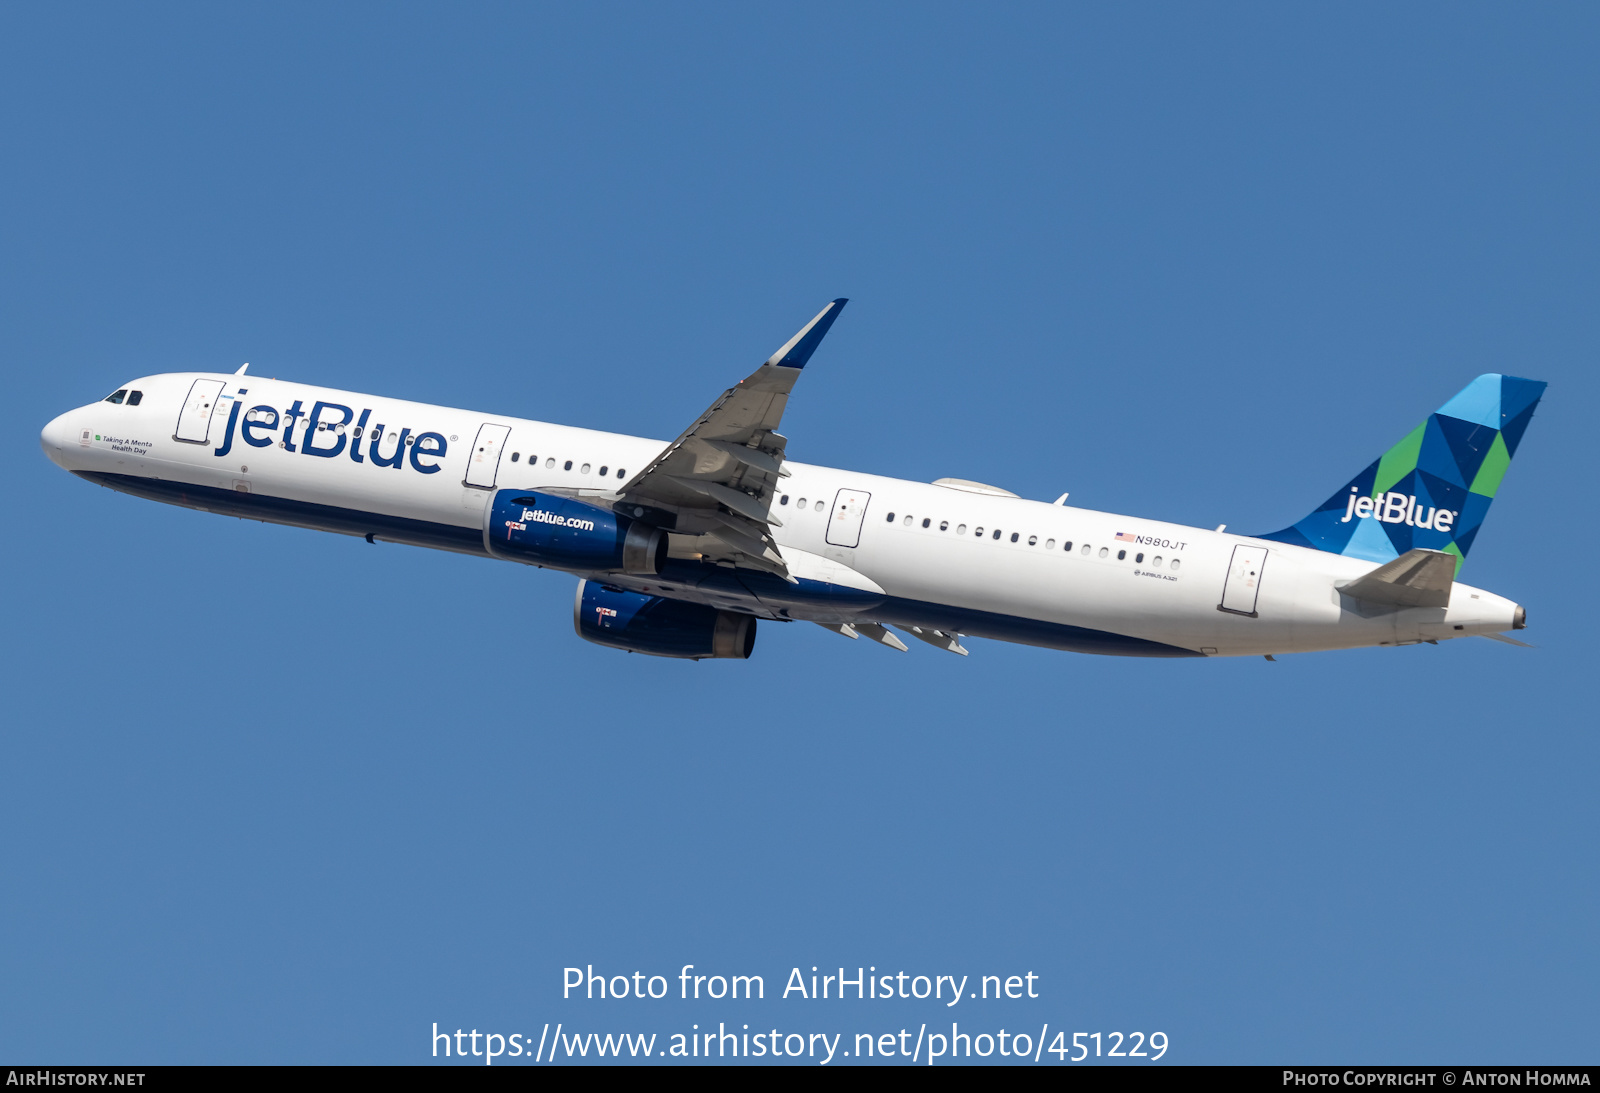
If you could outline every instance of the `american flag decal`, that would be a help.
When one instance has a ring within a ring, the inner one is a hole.
[[[1136,542],[1137,538],[1135,535],[1123,532],[1118,532],[1115,536],[1116,541],[1131,542]]]

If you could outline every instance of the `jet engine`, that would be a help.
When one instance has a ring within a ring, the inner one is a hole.
[[[502,490],[497,493],[486,517],[485,545],[490,555],[501,559],[582,572],[617,572],[642,575],[659,574],[666,557],[668,537],[662,530],[581,500],[533,491]]]
[[[753,650],[757,621],[753,616],[724,611],[709,606],[617,589],[589,580],[580,581],[574,605],[574,624],[579,636],[596,644],[657,656],[688,659],[721,658],[747,659]]]

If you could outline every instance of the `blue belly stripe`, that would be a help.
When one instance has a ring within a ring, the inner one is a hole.
[[[390,542],[434,548],[487,557],[480,529],[413,519],[213,487],[129,475],[86,472],[72,472],[91,482],[147,499],[218,514],[357,536],[373,535]]]
[[[816,582],[803,582],[798,589],[769,574],[702,565],[689,572],[691,564],[673,558],[662,578],[723,596],[781,603],[792,597],[791,617],[801,618],[808,604],[826,604],[828,620],[855,610],[877,622],[936,629],[1021,644],[1092,654],[1168,658],[1204,656],[1193,650],[1100,630],[920,601],[878,595]],[[219,488],[129,475],[73,471],[90,482],[143,498],[212,513],[356,536],[372,535],[385,541],[487,557],[479,529]]]

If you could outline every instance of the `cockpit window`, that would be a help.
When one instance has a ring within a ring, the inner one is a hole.
[[[142,391],[136,390],[131,390],[128,396],[126,404],[130,406],[138,406],[142,399]]]
[[[104,401],[115,404],[122,404],[127,393],[127,389],[119,389],[107,397]]]

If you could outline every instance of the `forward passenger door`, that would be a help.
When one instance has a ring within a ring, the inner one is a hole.
[[[182,442],[201,444],[207,443],[210,422],[220,394],[226,384],[224,380],[196,379],[181,409],[173,439]]]

